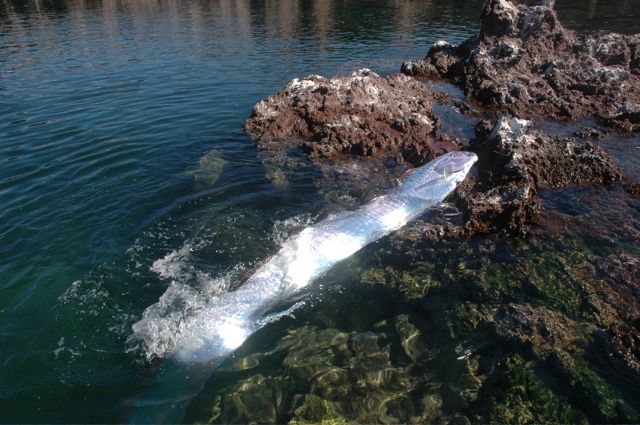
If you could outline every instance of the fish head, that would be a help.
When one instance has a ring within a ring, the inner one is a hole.
[[[439,157],[434,160],[434,165],[433,170],[440,176],[457,184],[461,183],[465,179],[471,168],[478,159],[477,155],[473,152],[461,151],[456,151],[445,154]]]
[[[457,151],[445,154],[438,157],[426,164],[413,170],[403,182],[399,188],[399,193],[414,198],[432,201],[435,199],[443,199],[452,191],[464,180],[471,168],[478,158],[473,152]]]

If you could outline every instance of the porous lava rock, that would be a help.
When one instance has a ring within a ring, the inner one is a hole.
[[[536,6],[517,5],[507,0],[488,0],[482,12],[480,33],[457,46],[441,41],[434,44],[424,59],[404,62],[401,69],[404,74],[425,78],[444,78],[462,85],[469,96],[494,109],[520,117],[527,117],[538,114],[558,119],[574,119],[586,116],[598,116],[604,123],[631,131],[640,131],[640,35],[603,34],[592,36],[580,36],[562,26],[553,8],[554,0],[545,0]]]
[[[478,136],[469,148],[478,154],[478,174],[475,181],[468,180],[456,194],[456,203],[466,216],[466,230],[470,233],[506,232],[512,234],[525,234],[529,223],[535,218],[541,207],[536,195],[540,189],[553,189],[575,185],[606,185],[619,181],[621,177],[619,169],[604,150],[590,143],[581,144],[572,139],[549,135],[535,128],[530,121],[509,117],[501,117],[493,127],[486,121],[479,122],[476,131]]]
[[[368,156],[387,157],[417,165],[427,162],[437,155],[458,148],[454,142],[436,141],[435,132],[439,121],[433,112],[433,103],[443,96],[427,88],[420,82],[401,74],[382,77],[366,68],[346,77],[327,78],[315,75],[291,81],[284,89],[255,105],[251,117],[246,121],[244,129],[257,140],[259,148],[270,149],[292,144],[305,150],[311,158],[332,158],[344,153]]]

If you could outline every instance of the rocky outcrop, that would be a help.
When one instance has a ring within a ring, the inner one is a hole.
[[[285,144],[301,147],[312,157],[334,157],[346,153],[368,156],[388,157],[418,165],[428,161],[438,154],[457,149],[454,143],[437,141],[435,137],[438,119],[433,112],[433,104],[438,97],[444,96],[428,89],[421,83],[401,74],[382,77],[367,69],[355,72],[349,77],[326,78],[316,75],[291,81],[283,90],[254,106],[252,116],[245,122],[245,130],[257,140],[261,148],[277,148]]]
[[[598,116],[604,123],[632,131],[640,131],[640,34],[631,36],[614,34],[580,37],[574,32],[563,27],[553,9],[553,0],[546,0],[537,6],[517,5],[507,0],[490,0],[484,5],[480,33],[455,47],[444,41],[437,42],[422,60],[404,62],[402,72],[408,75],[426,78],[445,78],[464,86],[467,94],[490,107],[522,118],[537,114],[559,119],[574,119],[586,116]]]
[[[477,128],[477,138],[469,147],[479,155],[477,180],[472,184],[468,183],[458,191],[456,203],[466,216],[466,230],[471,233],[506,232],[512,234],[524,234],[541,207],[536,195],[539,190],[560,188],[573,185],[594,185],[610,184],[620,180],[621,174],[618,168],[603,150],[590,143],[582,144],[570,139],[552,136],[534,128],[530,121],[514,118],[502,117],[492,128],[490,122],[482,121]]]

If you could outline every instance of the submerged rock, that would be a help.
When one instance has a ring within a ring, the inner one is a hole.
[[[480,33],[455,47],[444,41],[437,42],[422,60],[404,62],[402,72],[408,75],[426,78],[446,78],[464,86],[467,94],[492,108],[521,117],[539,114],[558,119],[574,119],[586,116],[597,116],[605,123],[632,131],[640,131],[640,34],[630,36],[618,34],[610,34],[582,37],[562,26],[553,8],[554,1],[543,1],[537,6],[518,5],[506,0],[488,0],[482,12]]]
[[[438,154],[457,149],[454,143],[437,141],[434,134],[439,121],[433,112],[433,104],[438,97],[445,96],[432,91],[413,79],[401,74],[382,77],[367,69],[363,69],[348,77],[327,78],[315,75],[291,81],[283,90],[254,106],[252,115],[245,123],[245,130],[258,140],[258,146],[265,149],[278,148],[283,144],[292,144],[306,150],[310,157],[332,158],[347,153],[369,156],[388,157],[417,165],[427,162]]]
[[[294,398],[293,405],[295,406],[292,413],[294,417],[287,423],[290,425],[315,424],[328,425],[347,424],[347,421],[336,413],[332,403],[326,400],[312,394],[301,395],[297,394]]]
[[[498,312],[495,318],[496,333],[502,338],[525,345],[541,355],[551,350],[565,349],[585,337],[577,331],[576,323],[561,313],[555,312],[544,307],[535,307],[527,305],[509,304]]]
[[[305,326],[293,330],[282,339],[272,358],[264,362],[275,366],[271,373],[260,373],[224,388],[216,395],[209,423],[245,423],[249,422],[302,424],[307,423],[337,424],[350,423],[421,423],[428,419],[436,419],[441,413],[443,401],[431,388],[425,395],[421,389],[429,382],[429,375],[414,373],[419,361],[423,361],[424,343],[421,333],[404,314],[395,318],[395,326],[386,323],[380,324],[376,332],[342,332],[332,328],[327,329]],[[284,350],[286,355],[278,355]]]
[[[213,406],[209,422],[218,423],[277,423],[278,414],[284,400],[287,389],[292,383],[285,378],[276,378],[266,377],[258,374],[243,380],[235,386],[236,390],[219,396]]]
[[[187,170],[187,173],[194,177],[195,182],[199,185],[207,187],[213,186],[217,181],[221,175],[227,163],[220,151],[214,149],[205,154],[203,157],[199,159],[197,166]]]

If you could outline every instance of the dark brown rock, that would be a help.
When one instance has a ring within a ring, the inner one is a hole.
[[[574,185],[610,184],[620,180],[621,174],[618,168],[603,150],[590,143],[581,144],[572,139],[551,136],[533,128],[530,121],[514,118],[500,118],[490,132],[489,122],[483,121],[477,126],[477,138],[470,148],[479,155],[478,167],[479,175],[474,183],[469,182],[462,186],[456,196],[457,205],[466,215],[466,230],[471,233],[484,233],[502,231],[512,234],[525,234],[528,226],[542,208],[535,195],[541,189],[559,188]]]
[[[312,159],[331,158],[335,159],[344,154],[393,159],[419,165],[444,152],[458,148],[457,141],[437,136],[438,119],[433,112],[434,102],[444,100],[443,95],[431,90],[412,78],[401,75],[381,77],[368,70],[361,70],[348,77],[327,78],[315,76],[294,80],[274,96],[255,105],[253,115],[245,122],[245,129],[257,139],[259,147],[270,151],[292,146],[303,148]],[[540,189],[550,189],[576,185],[610,184],[621,179],[620,171],[605,152],[591,143],[581,144],[572,139],[549,135],[534,128],[530,121],[503,117],[496,122],[482,121],[476,126],[476,138],[469,147],[479,155],[477,174],[467,179],[454,196],[454,202],[465,218],[460,223],[424,229],[425,236],[430,239],[441,239],[451,235],[483,233],[502,233],[524,235],[541,210],[541,204],[536,195]],[[331,168],[340,165],[338,160],[323,165],[324,176],[332,176]],[[503,22],[515,10],[506,8],[498,21]]]
[[[537,6],[516,5],[507,0],[490,0],[485,3],[479,35],[471,38],[456,47],[441,41],[434,45],[423,60],[407,62],[402,66],[402,73],[425,78],[446,78],[464,86],[467,94],[492,108],[521,117],[539,114],[558,119],[573,119],[592,115],[601,118],[604,123],[631,131],[640,131],[640,34],[631,36],[616,34],[581,37],[561,25],[550,1],[545,1]]]
[[[346,153],[368,156],[388,157],[418,165],[428,161],[441,153],[457,149],[453,142],[436,141],[435,134],[438,121],[432,110],[434,101],[444,96],[432,91],[413,79],[401,74],[382,77],[367,69],[354,72],[351,77],[335,77],[330,79],[315,75],[300,80],[295,79],[275,95],[255,105],[252,116],[245,122],[245,130],[258,140],[259,147],[267,148],[272,144],[281,144],[287,140],[307,151],[310,157],[334,157]]]
[[[632,322],[628,324],[624,323],[614,325],[610,330],[612,337],[612,343],[615,350],[630,368],[640,372],[640,316]]]
[[[574,136],[577,137],[584,139],[591,139],[598,140],[603,138],[604,137],[604,133],[600,130],[596,128],[590,127],[586,127],[576,132],[575,131]]]
[[[626,183],[624,186],[625,191],[629,192],[628,193],[637,197],[640,197],[640,183],[636,182],[632,182],[634,183]]]

